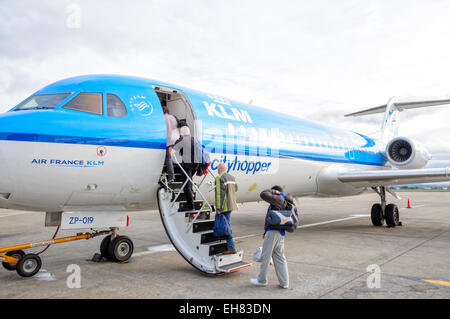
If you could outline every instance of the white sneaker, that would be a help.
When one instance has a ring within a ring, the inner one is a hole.
[[[290,287],[288,285],[284,285],[283,287],[283,285],[279,285],[280,287],[284,289],[288,289]]]
[[[252,278],[251,280],[250,278],[250,283],[254,284],[252,285],[261,286],[267,286],[267,283],[260,283],[257,278]]]

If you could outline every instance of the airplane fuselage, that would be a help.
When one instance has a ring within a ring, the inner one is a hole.
[[[172,85],[142,78],[106,75],[91,75],[71,78],[54,83],[33,94],[45,94],[70,93],[63,101],[53,108],[32,108],[20,110],[13,109],[0,115],[0,207],[6,208],[41,211],[96,210],[142,210],[156,207],[156,195],[166,153],[166,129],[163,112],[157,92],[162,88],[169,88],[182,97],[186,107],[190,107],[193,115],[189,124],[201,142],[211,153],[211,171],[216,172],[219,162],[225,162],[229,173],[235,176],[239,186],[238,198],[240,202],[257,201],[260,191],[277,183],[295,196],[345,196],[358,194],[365,189],[351,187],[327,178],[328,172],[352,169],[386,169],[386,161],[382,153],[384,146],[364,135],[307,121],[285,114]],[[101,115],[64,107],[80,93],[98,93],[101,98]],[[111,116],[108,109],[110,94],[118,97],[126,108],[126,116]],[[207,182],[201,186],[212,202],[213,195]],[[209,174],[206,179],[213,180]]]

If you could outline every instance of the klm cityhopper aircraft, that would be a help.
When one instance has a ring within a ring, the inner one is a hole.
[[[0,208],[47,212],[45,224],[60,229],[91,229],[90,233],[0,248],[0,259],[7,270],[15,270],[22,276],[32,276],[40,270],[41,260],[37,254],[23,253],[24,249],[105,235],[100,248],[101,256],[111,261],[126,261],[133,254],[133,243],[129,237],[118,235],[118,229],[129,225],[127,212],[158,208],[167,234],[177,251],[193,266],[204,273],[215,274],[234,271],[248,267],[241,250],[234,254],[220,254],[227,248],[224,239],[212,237],[213,185],[219,162],[224,162],[239,184],[237,197],[240,202],[257,201],[262,190],[278,183],[294,196],[351,196],[371,188],[380,195],[380,201],[371,207],[371,222],[376,226],[386,225],[393,227],[399,224],[398,206],[386,202],[386,192],[394,194],[387,186],[400,184],[450,181],[450,169],[423,169],[431,156],[420,144],[408,138],[397,136],[400,111],[411,108],[448,104],[450,100],[418,101],[397,101],[391,97],[388,104],[348,115],[355,116],[385,112],[380,137],[376,139],[351,131],[346,131],[190,89],[142,78],[112,75],[89,75],[70,78],[51,84],[36,92],[0,117]],[[196,199],[194,210],[187,209],[183,191],[186,186],[183,169],[174,157],[177,177],[174,183],[167,183],[164,166],[166,150],[166,125],[161,105],[163,101],[178,119],[183,120],[211,154],[211,164],[207,175],[194,176]]]

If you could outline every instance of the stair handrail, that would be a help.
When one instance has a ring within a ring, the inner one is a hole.
[[[208,205],[212,211],[212,206],[197,186],[189,176],[183,168],[174,154],[172,154],[172,157],[177,165],[179,166],[183,173],[186,177],[188,181],[190,181],[193,186],[203,199],[203,204],[200,208],[198,212],[190,223],[188,223],[186,232],[187,230],[188,232],[190,228],[196,220],[202,211],[202,210],[205,206],[205,204],[209,204]],[[180,194],[182,190],[187,184],[187,182],[185,182],[180,190]],[[195,205],[194,208],[195,210]]]

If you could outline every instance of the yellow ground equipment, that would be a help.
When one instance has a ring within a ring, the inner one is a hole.
[[[42,263],[41,259],[39,256],[45,249],[39,253],[30,253],[26,254],[23,250],[33,248],[47,246],[47,249],[50,245],[70,242],[85,239],[87,240],[94,237],[111,233],[111,231],[101,231],[90,233],[78,234],[74,236],[55,238],[48,240],[34,242],[4,247],[0,247],[0,259],[4,268],[11,271],[16,270],[19,275],[23,277],[30,277],[36,274],[40,270]]]

